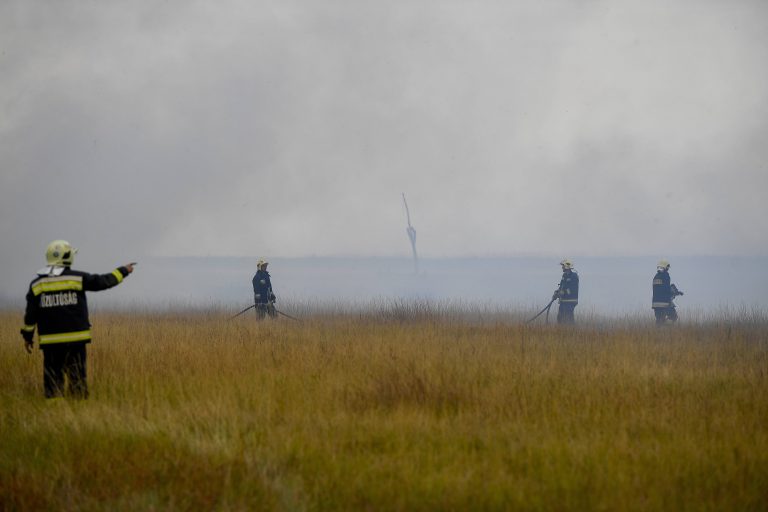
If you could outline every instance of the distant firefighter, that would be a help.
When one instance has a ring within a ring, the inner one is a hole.
[[[652,302],[652,307],[654,311],[657,325],[664,325],[668,320],[673,323],[677,321],[678,317],[673,300],[675,297],[684,295],[671,281],[669,273],[670,264],[667,260],[663,259],[657,263],[657,272],[653,280],[652,291],[653,289]]]
[[[64,396],[65,377],[68,382],[67,391],[70,397],[84,399],[88,397],[86,365],[86,345],[91,342],[91,333],[85,292],[103,290],[116,286],[133,271],[133,263],[126,264],[107,274],[91,274],[70,269],[77,250],[64,240],[55,240],[48,245],[46,253],[47,266],[38,271],[36,277],[30,284],[26,299],[26,310],[21,334],[24,339],[27,352],[32,352],[34,332],[37,325],[40,347],[43,352],[44,364],[44,390],[46,399]]]
[[[264,319],[267,315],[271,318],[275,318],[277,315],[275,307],[276,297],[273,291],[270,276],[267,270],[268,262],[261,258],[257,263],[257,271],[252,281],[254,292],[255,309],[258,320]]]
[[[558,289],[554,293],[552,299],[559,299],[559,304],[557,318],[558,324],[572,324],[575,322],[574,315],[575,308],[578,303],[579,279],[577,272],[574,271],[572,262],[568,259],[564,259],[560,263],[563,273]]]

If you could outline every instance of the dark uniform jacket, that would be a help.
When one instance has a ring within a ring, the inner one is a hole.
[[[254,299],[256,304],[266,304],[274,300],[275,297],[273,293],[270,278],[270,274],[264,270],[258,270],[252,281],[254,292]]]
[[[574,270],[569,272],[564,272],[558,288],[559,303],[576,304],[578,303],[579,280],[578,275]]]
[[[672,300],[673,298],[671,279],[669,273],[665,271],[658,271],[653,280],[653,285],[652,308],[665,308],[673,306]]]
[[[27,302],[23,330],[33,333],[37,324],[40,348],[53,344],[90,342],[91,336],[86,297],[85,291],[99,291],[113,287],[122,282],[129,273],[125,267],[120,267],[107,274],[90,274],[65,267],[59,275],[49,274],[40,274],[31,282],[26,298]]]

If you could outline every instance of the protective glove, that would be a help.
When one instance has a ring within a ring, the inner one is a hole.
[[[555,300],[560,297],[560,292],[561,291],[557,290],[553,293],[552,298],[552,300]]]
[[[34,332],[21,329],[20,332],[25,342],[25,350],[30,354],[34,345],[33,336],[34,338]]]
[[[270,295],[270,300],[272,303],[276,302],[276,297],[272,292]]]

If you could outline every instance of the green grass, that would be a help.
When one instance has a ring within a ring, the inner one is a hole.
[[[0,315],[0,510],[587,510],[765,510],[768,506],[768,326],[764,322],[718,323],[662,329],[632,325],[596,325],[570,329],[496,322],[476,322],[423,310],[409,316],[407,308],[380,314],[324,314],[300,324],[283,320],[256,324],[248,314],[230,323],[225,314],[93,314],[95,342],[89,346],[89,401],[42,399],[42,354],[23,352],[19,314]]]

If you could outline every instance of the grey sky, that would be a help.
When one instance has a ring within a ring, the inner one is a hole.
[[[46,243],[64,237],[81,249],[80,262],[103,267],[147,255],[409,255],[401,193],[406,192],[421,254],[428,256],[507,255],[768,254],[768,201],[768,4],[764,1],[399,1],[137,1],[127,2],[3,0],[0,4],[0,229],[4,282],[20,271],[26,276],[41,263]]]

